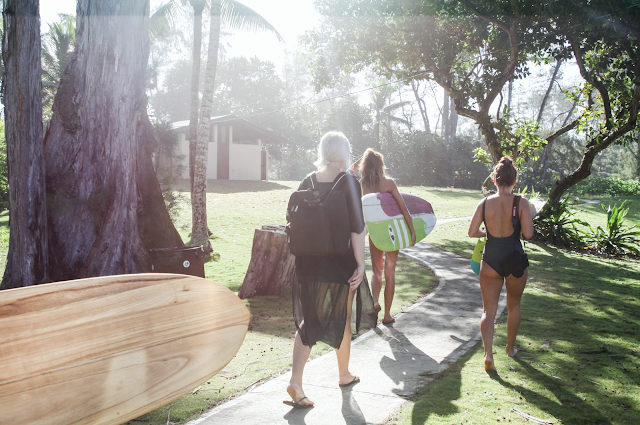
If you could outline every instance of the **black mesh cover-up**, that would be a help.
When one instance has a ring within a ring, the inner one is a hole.
[[[296,256],[295,261],[296,277],[292,293],[293,297],[293,313],[296,326],[304,346],[312,346],[320,340],[335,348],[339,348],[343,338],[346,321],[347,305],[349,293],[349,279],[357,268],[357,264],[352,247],[345,255],[329,256]],[[355,308],[351,309],[356,333],[363,329],[369,329],[376,326],[377,318],[366,274],[355,295]],[[352,233],[361,233],[364,229],[364,220],[362,210],[360,184],[353,175],[346,175],[334,190],[343,190],[346,199]],[[333,182],[318,182],[314,173],[310,173],[301,183],[298,190],[310,189],[312,186],[322,194],[333,186]]]

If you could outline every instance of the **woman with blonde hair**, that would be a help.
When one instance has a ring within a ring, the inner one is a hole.
[[[385,172],[384,158],[381,153],[369,148],[365,152],[360,162],[361,181],[363,195],[371,193],[391,193],[398,205],[411,232],[412,247],[416,242],[416,235],[412,220],[405,203],[398,190],[394,180],[388,177]],[[376,313],[381,310],[378,300],[382,287],[382,275],[384,271],[385,286],[384,293],[385,308],[382,324],[392,324],[396,320],[391,316],[390,311],[395,291],[395,269],[399,251],[384,252],[377,248],[369,237],[369,243],[373,272],[371,285]]]
[[[360,186],[353,175],[344,173],[350,166],[350,143],[342,132],[329,132],[322,137],[318,147],[317,171],[307,175],[301,183],[298,190],[313,189],[321,196],[329,190],[341,190],[346,201],[351,234],[351,246],[345,255],[311,256],[295,256],[295,281],[292,289],[294,318],[297,330],[294,344],[292,374],[287,390],[292,400],[285,402],[296,408],[308,408],[314,404],[305,394],[302,387],[302,377],[312,346],[320,340],[333,347],[337,355],[339,379],[339,386],[344,387],[358,383],[360,378],[349,371],[350,345],[352,336],[351,327],[352,305],[355,296],[356,302],[356,330],[375,327],[376,323],[373,301],[366,278],[364,246],[365,227],[362,210]]]
[[[493,175],[495,184],[499,192],[482,200],[477,206],[469,226],[468,235],[473,238],[488,237],[483,254],[479,277],[483,303],[483,313],[480,326],[484,349],[485,371],[495,370],[492,349],[492,343],[496,313],[502,286],[506,284],[508,317],[506,354],[512,358],[516,353],[515,342],[521,319],[520,303],[527,279],[529,263],[520,241],[520,233],[528,240],[533,236],[534,229],[528,201],[525,198],[512,194],[517,180],[517,172],[510,157],[504,156],[495,167]],[[485,232],[479,229],[484,222]]]

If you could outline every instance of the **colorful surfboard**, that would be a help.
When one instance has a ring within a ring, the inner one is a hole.
[[[226,287],[199,277],[171,274],[139,274],[92,278],[40,285],[3,291],[0,301],[0,422],[10,424],[120,424],[161,406],[191,391],[223,368],[235,355],[245,337],[250,315],[242,301]]]
[[[394,251],[411,246],[411,234],[400,209],[391,193],[372,193],[365,195],[362,199],[365,222],[371,239],[376,247],[383,251]],[[416,242],[425,238],[433,229],[436,223],[436,217],[430,204],[425,200],[413,195],[401,194],[411,216],[416,235]]]

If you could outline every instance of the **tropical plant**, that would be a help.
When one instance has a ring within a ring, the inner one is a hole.
[[[603,253],[621,255],[628,251],[632,252],[637,255],[640,255],[640,228],[637,224],[630,227],[624,226],[624,220],[629,210],[628,205],[632,202],[628,201],[624,201],[619,207],[616,203],[613,207],[609,206],[605,209],[604,205],[600,205],[607,213],[606,229],[599,225],[595,230],[589,226],[589,232],[585,233],[587,242],[597,251]]]
[[[584,247],[584,242],[582,236],[584,232],[577,228],[577,224],[588,226],[588,223],[572,217],[576,213],[569,209],[568,196],[564,196],[557,204],[553,204],[548,207],[549,214],[543,216],[539,216],[534,219],[534,228],[536,232],[542,239],[548,243],[565,247]]]
[[[73,53],[75,45],[75,17],[68,15],[62,15],[59,23],[49,24],[49,31],[42,36],[42,52],[41,52],[43,107],[46,115],[49,115],[53,101],[63,73]]]

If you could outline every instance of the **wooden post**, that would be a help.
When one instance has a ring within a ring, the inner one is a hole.
[[[288,245],[288,237],[284,231],[284,225],[267,225],[255,230],[250,264],[239,292],[239,298],[244,299],[262,295],[279,295],[282,286],[291,285],[294,279],[295,263],[295,257],[290,253]]]

